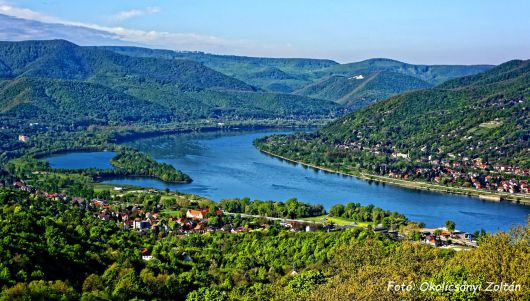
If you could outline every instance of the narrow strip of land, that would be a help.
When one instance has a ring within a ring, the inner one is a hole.
[[[416,181],[410,181],[392,178],[385,176],[375,175],[361,172],[354,174],[336,170],[329,168],[307,163],[301,161],[295,160],[258,148],[262,153],[291,162],[299,164],[319,170],[357,178],[364,180],[368,180],[391,184],[411,189],[436,191],[448,193],[452,193],[478,197],[483,196],[496,196],[502,199],[525,205],[530,205],[530,196],[522,194],[511,194],[477,190],[472,188],[446,186],[424,182]]]

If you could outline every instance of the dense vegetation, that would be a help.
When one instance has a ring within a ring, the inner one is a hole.
[[[432,180],[441,170],[433,161],[441,165],[447,162],[464,170],[474,168],[472,159],[480,158],[482,162],[490,164],[505,164],[523,169],[529,167],[530,119],[529,111],[530,97],[530,61],[511,61],[482,74],[450,81],[435,88],[402,94],[358,112],[353,113],[330,124],[314,134],[300,134],[292,136],[274,136],[256,141],[257,145],[264,150],[293,159],[346,172],[365,171],[380,174],[407,174],[413,178],[420,167],[433,171],[424,176]]]
[[[145,57],[156,57],[170,59],[183,59],[196,61],[201,63],[208,67],[258,87],[275,92],[289,93],[309,83],[315,78],[311,73],[339,64],[331,60],[327,60],[295,58],[266,58],[211,54],[200,52],[180,52],[168,50],[152,49],[133,47],[112,46],[103,48],[123,54],[132,56]]]
[[[296,91],[295,94],[334,101],[347,106],[353,110],[360,109],[378,101],[403,92],[418,89],[431,87],[432,85],[422,80],[412,76],[398,73],[383,71],[379,71],[374,73],[364,73],[362,77],[336,75],[329,77]]]
[[[407,242],[394,241],[382,235],[359,229],[325,232],[287,232],[273,225],[269,230],[238,233],[197,233],[182,237],[167,231],[145,233],[118,228],[114,222],[93,218],[93,209],[67,202],[46,200],[23,192],[0,190],[0,229],[1,235],[0,274],[1,300],[45,299],[50,300],[125,300],[134,298],[168,300],[347,300],[370,299],[385,300],[398,299],[444,300],[455,299],[478,300],[502,298],[523,300],[529,296],[530,279],[525,267],[530,265],[529,231],[528,227],[511,232],[484,236],[479,247],[466,252],[455,252]],[[401,282],[462,283],[482,284],[483,289],[477,293],[451,292],[392,291],[387,289],[389,281]],[[488,281],[521,284],[521,290],[493,292],[484,291]],[[154,259],[149,261],[142,260],[141,253],[148,249]]]
[[[0,42],[0,94],[1,114],[15,117],[18,122],[38,122],[47,126],[64,123],[73,124],[77,126],[129,124],[133,123],[153,124],[204,119],[229,119],[234,120],[260,118],[318,118],[334,116],[338,113],[335,103],[298,96],[264,92],[250,85],[191,60],[179,60],[151,57],[133,57],[94,47],[81,47],[62,40],[48,41]]]
[[[365,206],[361,206],[361,204],[348,202],[346,205],[338,204],[331,207],[329,211],[329,216],[341,217],[358,222],[370,222],[376,224],[380,224],[385,227],[393,228],[394,229],[407,222],[407,218],[403,215],[396,212],[391,212],[371,205]]]
[[[160,163],[156,161],[149,156],[133,149],[126,149],[121,151],[111,160],[111,164],[118,169],[118,173],[127,175],[144,176],[154,177],[167,182],[182,182],[187,183],[191,182],[191,178],[187,175],[177,170],[171,165],[164,163]]]
[[[359,74],[371,73],[381,71],[392,72],[415,77],[431,84],[436,85],[444,82],[450,79],[458,78],[483,72],[492,69],[493,65],[413,65],[390,59],[380,58],[376,58],[358,62],[331,66],[330,68],[318,72],[320,76],[327,75],[336,75],[351,76]]]
[[[328,60],[288,58],[263,58],[217,55],[198,52],[181,52],[133,47],[102,47],[102,48],[126,55],[141,57],[154,57],[170,59],[185,59],[199,62],[210,68],[241,80],[268,91],[286,93],[292,93],[333,101],[345,105],[351,110],[363,108],[374,102],[385,99],[390,96],[406,91],[429,87],[454,78],[474,74],[485,71],[492,67],[487,65],[462,66],[442,65],[413,65],[387,59],[371,59],[355,63],[341,64]],[[363,75],[364,80],[354,80],[353,76]]]
[[[219,204],[220,207],[225,210],[232,213],[243,213],[253,215],[259,215],[271,217],[288,218],[292,219],[305,217],[320,216],[326,213],[322,205],[318,204],[313,205],[300,202],[296,199],[292,198],[285,202],[263,201],[258,200],[252,201],[248,198],[244,198],[242,199],[228,199],[222,200]]]

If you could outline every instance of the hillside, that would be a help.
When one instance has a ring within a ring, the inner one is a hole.
[[[346,106],[349,110],[356,110],[402,92],[430,87],[450,79],[474,74],[488,70],[493,66],[485,65],[461,66],[457,65],[414,65],[388,59],[372,59],[354,63],[340,64],[330,60],[286,58],[266,58],[208,54],[200,52],[180,52],[168,50],[150,49],[137,47],[107,46],[101,48],[123,54],[139,57],[151,57],[180,60],[184,59],[199,62],[210,68],[243,81],[267,91],[283,93],[290,93],[333,101]],[[363,80],[350,80],[362,74]]]
[[[346,172],[364,171],[404,179],[422,179],[455,186],[463,185],[502,191],[524,192],[530,164],[530,60],[507,62],[484,73],[450,81],[434,88],[404,93],[339,119],[314,134],[302,134],[295,136],[276,136],[256,142],[260,148],[293,159]],[[515,181],[506,188],[497,186],[511,175],[523,181]],[[486,178],[490,174],[497,178]],[[503,172],[511,174],[502,176]]]
[[[331,60],[319,59],[291,58],[273,58],[253,57],[229,55],[218,55],[200,52],[181,52],[169,50],[143,48],[139,47],[115,46],[105,46],[100,48],[131,56],[144,57],[153,57],[171,59],[183,59],[199,62],[210,68],[264,89],[275,92],[280,92],[289,93],[311,82],[316,77],[311,73],[339,64]]]
[[[45,41],[0,42],[0,60],[2,67],[0,77],[5,78],[12,78],[20,76],[29,77],[39,77],[56,79],[81,80],[111,85],[118,85],[137,84],[141,82],[178,85],[189,88],[239,90],[244,91],[255,91],[254,87],[208,68],[194,61],[182,60],[170,60],[158,58],[143,58],[131,57],[100,49],[89,47],[81,47],[69,42],[61,40]]]
[[[380,100],[407,91],[431,87],[432,85],[415,77],[398,73],[382,71],[362,75],[352,76],[334,75],[307,86],[295,92],[295,94],[334,101],[340,104],[345,105],[354,110],[360,109]]]
[[[335,115],[337,105],[330,102],[292,95],[264,92],[246,83],[209,68],[196,61],[153,57],[134,57],[95,47],[82,47],[63,40],[44,41],[0,42],[0,75],[2,95],[0,99],[1,113],[39,121],[57,120],[83,124],[110,124],[136,122],[164,123],[170,121],[178,121],[208,118],[226,118],[230,119],[253,118],[290,118],[327,117]]]
[[[433,85],[439,84],[450,79],[471,75],[489,70],[494,66],[490,65],[417,65],[400,62],[395,60],[380,58],[370,59],[364,61],[345,64],[335,65],[316,73],[320,76],[339,75],[348,76],[352,76],[380,71],[387,71],[412,76],[427,82]]]
[[[40,78],[23,78],[12,80],[0,81],[0,102],[1,106],[0,113],[7,113],[13,115],[18,119],[22,120],[26,119],[47,121],[49,123],[69,121],[80,124],[88,123],[95,124],[101,124],[125,122],[168,121],[171,117],[168,111],[162,106],[122,93],[101,85],[78,81],[53,80]]]

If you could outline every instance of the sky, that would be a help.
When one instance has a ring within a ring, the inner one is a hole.
[[[456,0],[432,1],[426,0],[374,1],[336,0],[94,0],[86,1],[57,0],[0,0],[0,14],[25,20],[5,19],[0,30],[0,40],[67,38],[84,45],[127,44],[178,50],[195,50],[223,54],[276,57],[304,57],[333,59],[339,62],[351,62],[377,57],[385,57],[416,64],[497,64],[513,59],[528,59],[530,55],[530,0],[497,1],[485,0]]]

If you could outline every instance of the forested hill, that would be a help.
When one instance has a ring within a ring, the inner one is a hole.
[[[380,58],[375,58],[358,62],[336,65],[318,72],[320,76],[327,75],[353,75],[381,71],[392,72],[412,76],[427,82],[433,85],[439,84],[450,79],[471,75],[486,71],[494,67],[493,65],[418,65],[410,64],[390,59]]]
[[[367,147],[380,147],[383,152],[398,152],[405,153],[416,159],[429,155],[444,158],[475,158],[480,157],[488,161],[496,161],[530,167],[529,147],[530,129],[530,60],[524,61],[511,61],[494,68],[484,73],[450,81],[435,88],[402,94],[340,119],[321,130],[319,134],[329,142],[340,143],[360,142]]]
[[[486,191],[515,199],[528,196],[528,187],[530,163],[530,60],[507,62],[484,73],[449,81],[434,88],[403,93],[334,121],[314,134],[280,135],[259,139],[255,143],[261,150],[294,160],[350,174],[364,174],[386,180],[392,179],[426,182],[453,187],[452,191],[462,193],[462,188],[474,188],[473,192]]]
[[[81,47],[64,40],[51,40],[45,41],[0,42],[0,77],[4,78],[25,77],[40,77],[52,79],[73,80],[81,80],[105,84],[109,82],[113,84],[129,84],[153,81],[159,83],[181,85],[189,88],[212,89],[222,89],[246,91],[254,91],[255,88],[243,82],[206,67],[199,63],[188,60],[170,60],[159,58],[144,58],[132,57],[101,49],[90,47]]]
[[[113,46],[101,48],[132,56],[143,57],[154,57],[170,59],[185,59],[199,62],[213,69],[265,90],[275,92],[289,93],[334,101],[352,110],[356,110],[394,95],[407,91],[431,87],[450,79],[474,74],[488,70],[494,66],[488,65],[413,65],[389,59],[373,59],[357,62],[342,64],[329,60],[294,58],[267,58],[224,55],[217,55],[199,52],[182,52],[135,47]]]
[[[333,75],[315,83],[307,86],[295,92],[295,94],[330,100],[349,107],[354,110],[362,108],[393,95],[408,91],[413,90],[431,87],[432,85],[427,82],[413,76],[384,71],[369,73],[364,73],[365,75],[350,76],[338,75]]]
[[[208,67],[256,86],[269,91],[289,93],[310,83],[317,78],[314,74],[314,72],[339,64],[333,60],[319,59],[293,58],[272,58],[226,55],[219,55],[200,52],[183,52],[168,50],[121,46],[102,46],[101,48],[132,56],[145,57],[157,57],[171,59],[183,59],[192,60],[203,64]]]
[[[17,123],[39,122],[45,126],[53,126],[58,124],[81,125],[114,125],[143,122],[154,123],[180,122],[211,118],[224,120],[329,118],[337,115],[338,105],[329,101],[294,95],[267,92],[191,60],[153,57],[134,57],[95,47],[82,47],[63,40],[0,42],[0,114],[15,118]]]

